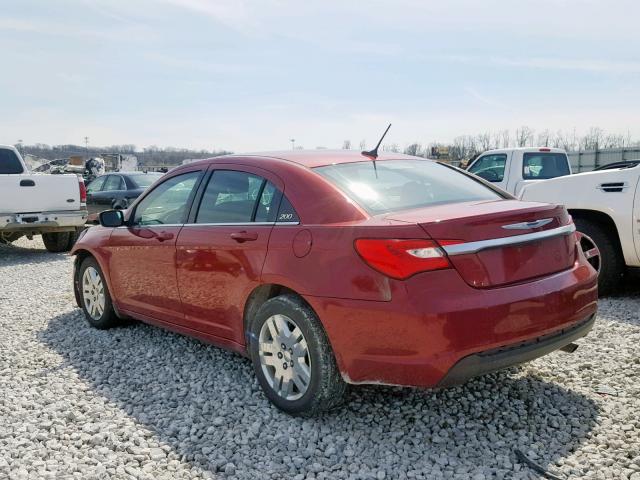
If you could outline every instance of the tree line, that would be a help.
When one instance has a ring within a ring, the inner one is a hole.
[[[401,152],[411,155],[425,157],[431,157],[435,151],[447,151],[449,159],[456,161],[471,160],[486,150],[501,148],[532,147],[547,147],[562,148],[568,152],[640,147],[640,140],[631,138],[630,133],[624,134],[608,133],[600,127],[592,127],[586,132],[579,134],[574,130],[570,131],[559,130],[555,132],[547,129],[537,132],[532,128],[527,126],[523,126],[512,131],[508,129],[492,132],[485,132],[474,135],[461,135],[456,137],[450,142],[429,142],[425,144],[415,142],[408,145],[402,150],[398,144],[385,144],[381,147],[384,151]],[[342,149],[351,149],[352,145],[350,140],[345,140]],[[363,150],[367,149],[366,141],[361,141],[359,146]]]
[[[171,166],[181,164],[184,159],[202,159],[232,153],[225,150],[196,150],[183,148],[150,146],[138,151],[135,145],[131,144],[113,145],[100,147],[92,146],[85,146],[70,144],[53,146],[41,143],[30,145],[24,145],[18,142],[16,146],[22,155],[29,154],[47,160],[64,159],[78,155],[86,158],[115,153],[135,155],[140,165],[161,165]]]

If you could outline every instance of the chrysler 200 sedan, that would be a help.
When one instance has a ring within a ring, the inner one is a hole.
[[[99,226],[91,228],[76,242],[74,282],[77,301],[92,326],[103,329],[116,325],[121,318],[130,317],[198,338],[248,356],[267,398],[286,413],[310,415],[339,404],[348,384],[372,383],[427,387],[442,387],[532,359],[569,345],[592,329],[597,307],[596,273],[580,250],[572,220],[562,206],[518,201],[479,178],[445,164],[399,154],[382,154],[375,160],[358,152],[319,151],[217,157],[176,168],[152,185],[126,212],[113,210],[101,213]]]

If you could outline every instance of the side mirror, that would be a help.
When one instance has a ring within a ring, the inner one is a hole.
[[[104,227],[115,228],[124,225],[124,214],[122,210],[109,210],[99,213],[99,219],[100,225]]]

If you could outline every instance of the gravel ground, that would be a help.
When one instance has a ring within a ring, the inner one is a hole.
[[[143,478],[166,479],[227,478],[430,478],[540,478],[529,465],[521,462],[514,452],[520,448],[533,462],[563,478],[640,479],[640,282],[634,282],[623,296],[602,301],[598,324],[573,355],[557,352],[523,367],[477,379],[461,387],[438,392],[379,387],[354,387],[344,408],[314,419],[294,419],[276,410],[263,397],[247,360],[203,343],[139,323],[104,332],[89,328],[73,301],[71,286],[72,259],[43,251],[40,243],[18,241],[16,246],[0,246],[0,478]],[[612,394],[595,393],[604,388]]]

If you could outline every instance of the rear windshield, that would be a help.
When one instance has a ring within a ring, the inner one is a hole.
[[[568,175],[570,174],[568,160],[566,154],[562,153],[550,153],[536,152],[534,153],[524,153],[523,158],[523,178],[531,180],[538,179],[548,179]]]
[[[19,159],[15,153],[11,150],[7,149],[0,149],[0,174],[20,174],[24,172],[24,169]]]
[[[146,173],[148,174],[143,174],[129,175],[129,177],[138,188],[147,188],[151,185],[157,180],[163,176],[163,174],[157,173]]]
[[[473,201],[486,201],[502,199],[500,195],[479,182],[453,169],[428,160],[394,160],[390,161],[370,161],[331,165],[313,169],[339,188],[371,214],[378,214],[439,204]]]

